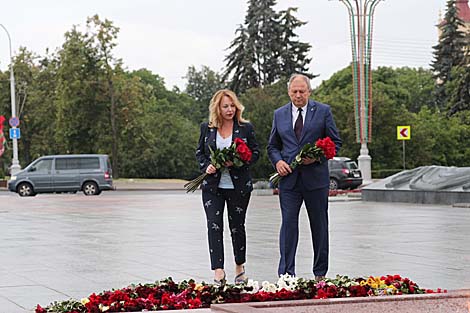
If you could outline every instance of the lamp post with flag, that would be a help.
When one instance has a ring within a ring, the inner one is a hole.
[[[11,100],[11,118],[16,118],[16,107],[15,98],[16,100],[15,91],[15,81],[14,77],[13,64],[12,47],[10,34],[3,24],[0,25],[5,31],[8,37],[9,42],[10,64],[10,78]],[[10,174],[13,175],[18,172],[21,168],[18,157],[18,138],[14,137],[16,138],[12,138],[13,144],[13,153],[12,164],[10,168]],[[16,130],[16,126],[12,126],[13,129]]]

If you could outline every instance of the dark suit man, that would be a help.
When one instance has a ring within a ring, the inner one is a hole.
[[[309,99],[311,88],[309,78],[299,74],[294,74],[290,79],[288,85],[288,93],[291,101],[274,112],[273,124],[267,148],[270,161],[282,177],[279,186],[279,194],[282,217],[282,221],[280,233],[280,259],[278,271],[279,275],[286,274],[295,275],[295,258],[298,241],[298,221],[300,209],[304,201],[309,219],[314,252],[313,271],[316,279],[323,279],[328,270],[329,241],[328,226],[328,204],[329,178],[328,163],[326,159],[318,160],[305,158],[302,165],[293,170],[288,166],[306,143],[314,143],[321,138],[330,137],[336,145],[336,152],[341,146],[341,141],[329,106]]]

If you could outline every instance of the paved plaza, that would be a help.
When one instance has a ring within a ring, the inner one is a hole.
[[[0,191],[0,313],[31,312],[38,303],[44,306],[55,300],[64,300],[71,297],[79,299],[94,292],[123,287],[131,283],[150,282],[170,276],[177,280],[192,278],[198,281],[212,281],[208,254],[205,218],[200,193],[186,194],[180,190],[149,190],[145,191],[121,191],[105,192],[95,197],[87,197],[82,194],[39,195],[31,198],[21,198],[5,191]],[[353,201],[330,198],[330,268],[328,276],[338,274],[354,276],[397,274],[411,278],[424,288],[439,288],[453,289],[470,288],[470,208],[441,205],[426,205]],[[277,195],[257,195],[252,197],[247,218],[247,273],[252,279],[275,281],[278,261],[278,235],[280,223],[280,213]],[[297,275],[312,279],[312,248],[306,213],[301,210],[301,233],[297,256]],[[234,267],[228,230],[225,226],[225,241],[226,269],[229,279],[233,280]]]

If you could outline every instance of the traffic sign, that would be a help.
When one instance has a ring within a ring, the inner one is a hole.
[[[18,117],[11,117],[9,120],[9,125],[12,127],[18,127],[20,123],[20,121]]]
[[[10,129],[9,132],[10,130],[9,136],[10,134],[10,139],[20,139],[21,137],[21,135],[20,128],[10,128]]]
[[[397,140],[410,140],[411,136],[411,126],[397,126]]]

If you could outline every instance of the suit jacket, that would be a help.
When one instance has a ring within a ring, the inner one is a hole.
[[[292,122],[292,105],[290,102],[278,109],[274,113],[273,124],[267,147],[269,159],[274,167],[279,160],[283,160],[290,164],[294,159],[304,145],[308,143],[314,143],[319,139],[329,136],[335,144],[337,153],[342,143],[331,112],[330,106],[309,99],[307,107],[305,120],[300,140],[296,138]],[[320,162],[315,162],[309,165],[300,165],[289,175],[282,177],[279,188],[293,189],[299,177],[302,181],[303,185],[309,190],[329,187],[329,179],[328,162],[324,157]]]
[[[253,190],[251,174],[250,175],[249,167],[259,159],[259,150],[257,141],[256,141],[253,127],[251,123],[240,123],[235,119],[234,121],[232,135],[232,142],[237,138],[243,139],[252,152],[252,158],[248,163],[238,168],[233,166],[228,168],[235,190],[240,192],[240,194],[245,194],[249,193]],[[213,128],[209,127],[207,122],[201,124],[201,129],[196,155],[201,171],[204,173],[211,162],[210,157],[210,153],[209,146],[214,151],[216,148],[216,140],[217,128]],[[202,190],[207,191],[216,192],[220,181],[221,173],[219,169],[214,175],[208,175],[201,185]]]

